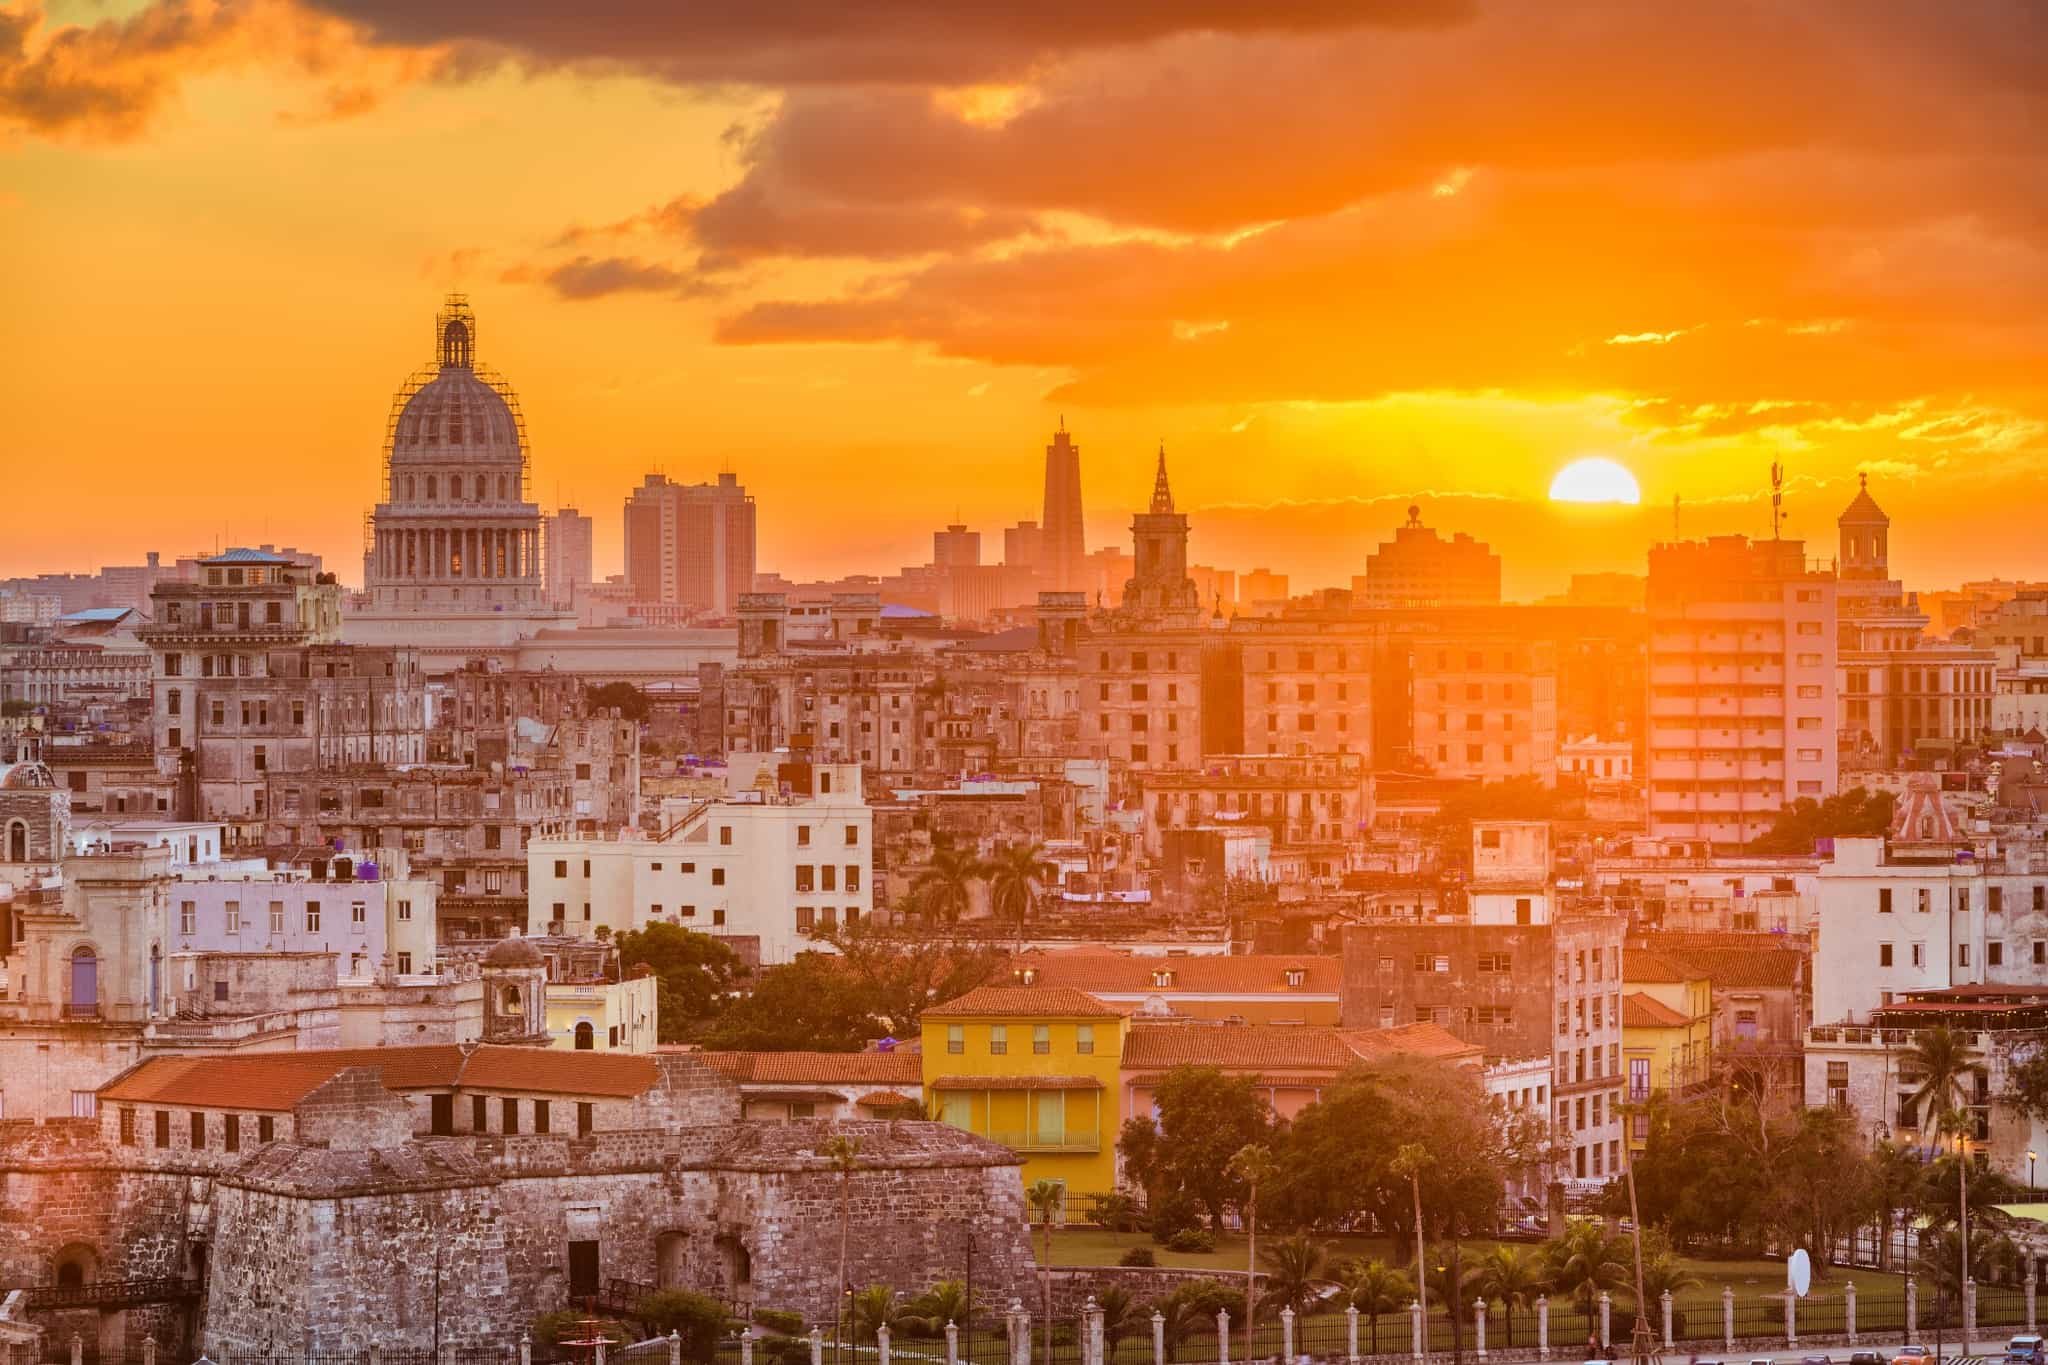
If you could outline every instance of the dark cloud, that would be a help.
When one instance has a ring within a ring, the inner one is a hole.
[[[580,256],[571,261],[548,267],[516,267],[500,276],[506,282],[538,281],[566,300],[590,300],[618,294],[649,293],[685,297],[701,297],[718,292],[694,272],[636,258]]]
[[[1396,30],[1456,23],[1472,12],[1473,0],[1143,0],[1106,4],[1096,0],[985,0],[981,3],[949,3],[945,0],[871,0],[861,5],[834,0],[707,0],[679,5],[666,0],[618,0],[596,6],[564,6],[552,0],[312,0],[324,10],[364,26],[381,41],[410,46],[456,44],[496,50],[535,65],[603,63],[682,83],[833,84],[871,82],[949,85],[1016,79],[1062,53],[1143,43],[1176,33],[1313,33],[1368,27]]]

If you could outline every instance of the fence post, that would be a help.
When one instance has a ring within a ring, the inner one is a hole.
[[[809,1336],[810,1356],[811,1365],[822,1365],[823,1349],[823,1337],[821,1327],[814,1326]]]
[[[1673,1349],[1673,1301],[1671,1292],[1667,1289],[1661,1293],[1661,1317],[1663,1349],[1669,1351]]]
[[[891,1354],[890,1349],[890,1333],[886,1322],[877,1326],[877,1340],[879,1365],[890,1365]]]
[[[1844,1287],[1846,1330],[1849,1344],[1853,1346],[1857,1343],[1856,1288],[1853,1281],[1846,1281]]]
[[[1724,1286],[1722,1297],[1724,1328],[1724,1348],[1730,1352],[1734,1350],[1735,1337],[1734,1292],[1732,1288]]]
[[[1977,1297],[1977,1285],[1973,1277],[1965,1280],[1963,1289],[1964,1331],[1965,1350],[1969,1341],[1975,1335],[1977,1323],[1976,1303]]]
[[[531,1365],[532,1340],[529,1331],[522,1331],[518,1355],[519,1365]]]
[[[748,1330],[742,1329],[739,1335],[739,1356],[741,1365],[753,1365],[755,1344],[753,1334]],[[680,1346],[679,1329],[672,1329],[671,1342],[671,1365],[680,1365]]]
[[[1166,1356],[1164,1336],[1165,1318],[1162,1312],[1156,1309],[1151,1316],[1153,1355],[1154,1365],[1166,1365]]]
[[[1358,1360],[1358,1328],[1359,1310],[1354,1303],[1346,1308],[1347,1342],[1347,1365],[1355,1365]]]
[[[679,1329],[672,1329],[672,1334],[667,1344],[669,1365],[680,1365],[680,1346]]]
[[[1032,1335],[1031,1314],[1021,1306],[1021,1301],[1013,1300],[1015,1327],[1011,1342],[1012,1352],[1011,1365],[1031,1365],[1032,1345]]]
[[[151,1334],[146,1336],[143,1345],[143,1357],[144,1365],[156,1365],[157,1351],[157,1345],[154,1336]]]
[[[1797,1347],[1796,1326],[1796,1296],[1788,1287],[1783,1293],[1784,1311],[1784,1326],[1787,1348],[1792,1349]]]
[[[1906,1336],[1909,1342],[1918,1336],[1917,1317],[1917,1280],[1909,1277],[1905,1284],[1906,1320]]]
[[[1104,1365],[1104,1313],[1092,1295],[1086,1301],[1084,1316],[1085,1353],[1090,1365]]]
[[[1419,1299],[1411,1302],[1410,1310],[1414,1359],[1421,1360],[1424,1356],[1424,1324],[1422,1307]]]
[[[374,1340],[368,1344],[368,1357],[369,1365],[381,1365],[381,1341]]]
[[[81,1336],[75,1332],[71,1337],[70,1348],[70,1365],[83,1365],[83,1345]]]
[[[1282,1365],[1293,1365],[1294,1357],[1294,1336],[1295,1314],[1292,1308],[1284,1306],[1279,1313],[1282,1331]]]
[[[1549,1306],[1547,1295],[1540,1295],[1536,1302],[1538,1330],[1538,1358],[1546,1360],[1550,1357],[1549,1334]]]
[[[1229,1365],[1230,1318],[1226,1309],[1219,1309],[1216,1316],[1218,1344],[1218,1365]]]
[[[1487,1357],[1487,1341],[1486,1337],[1487,1317],[1487,1306],[1483,1296],[1475,1297],[1475,1340],[1477,1357],[1482,1360]]]
[[[958,1347],[959,1329],[957,1324],[949,1319],[945,1328],[946,1348],[945,1365],[959,1365]]]
[[[1612,1345],[1611,1330],[1611,1295],[1604,1291],[1599,1297],[1599,1328],[1600,1344],[1604,1350],[1611,1350]]]

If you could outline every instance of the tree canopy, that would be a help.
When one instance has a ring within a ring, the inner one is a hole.
[[[1158,1125],[1140,1117],[1127,1120],[1118,1145],[1128,1170],[1154,1201],[1179,1195],[1194,1200],[1219,1227],[1225,1211],[1245,1197],[1244,1183],[1230,1170],[1233,1157],[1245,1146],[1271,1140],[1273,1129],[1266,1101],[1252,1077],[1228,1075],[1217,1067],[1182,1064],[1169,1071],[1155,1090]]]
[[[1771,828],[1751,841],[1746,848],[1752,853],[1804,854],[1812,852],[1818,839],[1833,837],[1879,837],[1890,831],[1896,800],[1890,792],[1874,792],[1858,787],[1818,801],[1802,796],[1780,811]]]
[[[640,722],[647,718],[651,706],[646,696],[634,683],[615,681],[586,688],[586,700],[592,708],[617,708],[625,719]]]
[[[659,1037],[662,1042],[683,1042],[719,1009],[740,975],[743,967],[731,948],[719,939],[668,923],[650,922],[645,929],[621,931],[614,939],[623,969],[646,965],[657,979]]]

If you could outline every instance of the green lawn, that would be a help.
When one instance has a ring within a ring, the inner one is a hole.
[[[1116,1233],[1091,1227],[1054,1232],[1051,1261],[1056,1265],[1114,1266],[1129,1247],[1150,1248],[1160,1267],[1242,1271],[1247,1257],[1244,1237],[1227,1232],[1219,1237],[1215,1253],[1175,1253],[1156,1243],[1144,1232]],[[1687,1296],[1716,1293],[1731,1286],[1739,1296],[1771,1294],[1785,1287],[1785,1263],[1777,1260],[1716,1260],[1685,1258],[1683,1264],[1701,1283],[1686,1292]],[[1854,1280],[1860,1294],[1903,1294],[1902,1279],[1898,1274],[1881,1275],[1874,1271],[1834,1268],[1814,1286],[1817,1293],[1836,1293],[1844,1280]],[[1392,1242],[1387,1238],[1343,1235],[1326,1238],[1333,1259],[1372,1257],[1393,1261]],[[1495,1244],[1477,1240],[1461,1244],[1466,1260],[1474,1260]],[[1542,1244],[1515,1243],[1523,1251],[1540,1253]],[[1033,1229],[1034,1254],[1042,1247],[1041,1235]]]

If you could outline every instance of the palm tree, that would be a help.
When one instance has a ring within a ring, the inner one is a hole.
[[[1511,1346],[1513,1341],[1513,1316],[1516,1308],[1529,1306],[1545,1289],[1549,1277],[1534,1256],[1507,1245],[1498,1245],[1479,1258],[1472,1272],[1472,1285],[1477,1295],[1490,1302],[1499,1301],[1503,1306],[1505,1335],[1503,1347]]]
[[[1168,1362],[1177,1360],[1178,1351],[1187,1339],[1207,1326],[1214,1326],[1213,1316],[1205,1321],[1198,1307],[1187,1298],[1170,1295],[1154,1304],[1163,1319],[1162,1334]]]
[[[1646,1302],[1640,1307],[1646,1314],[1655,1305],[1659,1305],[1665,1292],[1676,1295],[1685,1290],[1698,1287],[1702,1282],[1685,1268],[1683,1263],[1668,1251],[1664,1251],[1646,1260],[1643,1271],[1643,1291]]]
[[[1918,1083],[1910,1099],[1921,1120],[1923,1136],[1937,1133],[1938,1125],[1928,1120],[1962,1108],[1969,1098],[1969,1080],[1976,1068],[1976,1058],[1968,1035],[1943,1025],[1920,1031],[1901,1059],[1900,1071],[1918,1076]]]
[[[1041,844],[1020,842],[999,847],[981,869],[988,878],[992,911],[999,918],[1014,919],[1016,927],[1016,954],[1022,955],[1025,923],[1043,881],[1052,870]]]
[[[1339,1279],[1344,1288],[1349,1304],[1367,1318],[1371,1336],[1371,1354],[1377,1355],[1377,1319],[1379,1315],[1399,1312],[1414,1298],[1415,1290],[1407,1276],[1384,1262],[1376,1259],[1349,1261],[1339,1272]]]
[[[1313,1299],[1326,1257],[1326,1247],[1305,1233],[1276,1239],[1267,1246],[1260,1258],[1267,1270],[1268,1300],[1282,1308],[1290,1308],[1300,1314]]]
[[[1878,1265],[1881,1271],[1889,1271],[1891,1267],[1892,1230],[1897,1220],[1914,1205],[1923,1184],[1925,1169],[1919,1156],[1907,1148],[1888,1142],[1880,1142],[1874,1154],[1873,1167],[1873,1193],[1877,1202],[1880,1240]]]
[[[1226,1174],[1246,1184],[1247,1194],[1244,1204],[1244,1219],[1247,1233],[1246,1304],[1247,1358],[1252,1354],[1252,1334],[1257,1308],[1256,1250],[1257,1246],[1257,1199],[1259,1183],[1273,1177],[1277,1169],[1270,1147],[1254,1143],[1240,1148],[1227,1163]]]
[[[1462,1320],[1471,1313],[1470,1293],[1473,1282],[1473,1273],[1459,1266],[1454,1279],[1453,1272],[1457,1250],[1456,1242],[1449,1246],[1439,1248],[1439,1256],[1431,1258],[1433,1264],[1429,1274],[1428,1285],[1439,1301],[1446,1304],[1449,1316]]]
[[[965,1284],[955,1278],[937,1283],[910,1305],[902,1321],[905,1329],[926,1336],[941,1336],[949,1322],[963,1326],[968,1322],[969,1304]]]
[[[1026,1190],[1027,1208],[1039,1216],[1043,1232],[1042,1268],[1049,1271],[1051,1260],[1053,1217],[1064,1207],[1065,1186],[1057,1181],[1041,1178]],[[1043,1358],[1047,1365],[1051,1365],[1052,1345],[1051,1274],[1044,1274],[1040,1277],[1043,1294],[1044,1332]]]
[[[1589,1220],[1570,1223],[1563,1234],[1547,1248],[1553,1291],[1570,1296],[1584,1314],[1592,1316],[1599,1294],[1626,1287],[1631,1277],[1629,1268],[1622,1258],[1626,1254],[1618,1238],[1609,1237],[1601,1224]]]
[[[1413,1196],[1416,1273],[1414,1282],[1419,1306],[1426,1322],[1427,1318],[1427,1289],[1422,1205],[1419,1181],[1420,1172],[1433,1162],[1426,1147],[1416,1143],[1407,1143],[1400,1146],[1390,1164],[1390,1172],[1397,1178],[1405,1178],[1410,1181]]]
[[[1114,1362],[1120,1341],[1139,1332],[1141,1326],[1139,1308],[1127,1290],[1120,1286],[1110,1286],[1096,1295],[1096,1305],[1101,1316],[1105,1362]]]
[[[840,1211],[840,1233],[838,1259],[837,1300],[843,1312],[851,1288],[848,1277],[848,1260],[850,1225],[850,1181],[852,1173],[859,1166],[860,1139],[840,1134],[829,1139],[820,1150],[839,1174]],[[835,1361],[838,1355],[840,1330],[839,1317],[835,1315]]]
[[[934,847],[929,864],[914,880],[911,890],[921,906],[921,912],[944,924],[956,923],[971,905],[971,884],[983,874],[982,863],[970,852],[945,843]]]
[[[877,1339],[879,1327],[887,1326],[894,1332],[900,1320],[894,1289],[877,1283],[869,1286],[853,1295],[850,1304],[851,1331],[856,1341],[873,1341]]]

